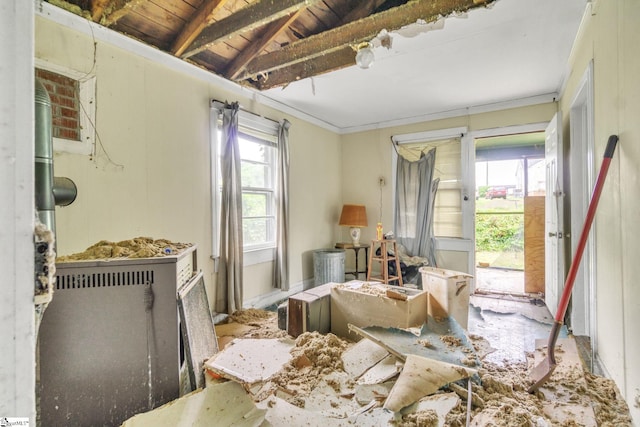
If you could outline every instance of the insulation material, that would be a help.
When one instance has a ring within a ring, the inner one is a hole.
[[[218,425],[251,427],[263,425],[266,410],[258,409],[241,385],[235,382],[226,382],[211,385],[202,390],[199,390],[166,404],[152,411],[134,416],[123,423],[121,427],[204,427]]]
[[[446,421],[446,417],[449,412],[457,406],[460,400],[455,393],[442,394],[425,397],[416,404],[411,406],[403,416],[403,422],[419,426],[443,427]]]
[[[55,268],[54,233],[36,218],[36,223],[34,231],[35,255],[35,297],[34,301],[36,305],[45,304],[50,302],[52,298],[56,267]]]
[[[190,243],[178,243],[163,239],[154,240],[153,238],[145,237],[138,237],[118,242],[112,242],[103,240],[91,246],[84,251],[80,253],[58,257],[57,262],[64,262],[86,260],[118,258],[139,258],[160,257],[178,254],[194,245]]]

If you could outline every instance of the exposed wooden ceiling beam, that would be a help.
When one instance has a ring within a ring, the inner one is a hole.
[[[288,45],[277,51],[257,57],[247,65],[245,72],[237,80],[244,80],[260,74],[264,75],[269,72],[286,67],[340,50],[346,46],[354,46],[361,42],[371,40],[383,29],[393,31],[418,21],[432,22],[443,16],[447,16],[454,12],[462,12],[491,3],[495,0],[415,0],[402,5],[335,28],[306,38]],[[353,61],[342,65],[352,65]]]
[[[103,25],[108,27],[116,23],[120,19],[132,11],[140,5],[150,0],[112,0],[104,7],[109,13],[103,13],[103,16],[100,22]]]
[[[256,2],[221,20],[207,27],[195,39],[182,55],[183,58],[187,58],[207,49],[207,47],[224,39],[229,39],[240,33],[250,31],[265,25],[302,8],[307,7],[319,0],[281,0],[277,1],[269,0],[257,0]]]
[[[303,9],[299,10],[268,25],[265,31],[261,34],[257,40],[254,40],[250,46],[242,51],[231,63],[227,68],[224,74],[228,79],[233,80],[242,72],[247,64],[255,57],[280,34],[287,29],[287,27],[297,19]]]
[[[229,0],[206,0],[198,9],[191,20],[187,24],[176,38],[171,48],[171,52],[176,56],[180,56],[185,50],[202,31],[206,26],[210,25],[211,17],[215,15]]]
[[[256,82],[247,82],[260,90],[263,90],[286,85],[292,82],[306,78],[311,77],[344,68],[345,64],[354,63],[355,52],[349,45],[340,49],[327,54],[321,57],[317,57],[311,60],[295,64],[289,67],[278,70],[269,74],[265,80],[261,78]]]

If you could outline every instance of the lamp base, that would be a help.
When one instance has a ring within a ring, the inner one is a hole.
[[[360,246],[360,241],[359,243],[361,232],[360,228],[355,227],[351,227],[350,230],[350,235],[352,239],[352,242],[355,247]]]

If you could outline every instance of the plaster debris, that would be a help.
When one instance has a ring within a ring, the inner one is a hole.
[[[260,407],[266,409],[266,419],[274,425],[306,425],[323,427],[358,425],[369,426],[466,426],[467,410],[467,380],[450,382],[440,387],[429,378],[425,382],[437,389],[435,393],[403,408],[394,414],[379,407],[393,383],[395,387],[399,381],[393,379],[399,368],[397,356],[389,355],[372,367],[356,382],[356,376],[376,359],[350,351],[344,362],[343,356],[346,351],[354,348],[356,344],[331,334],[323,335],[317,332],[308,332],[299,336],[290,352],[291,360],[267,381],[247,392]],[[494,351],[486,339],[478,335],[469,335],[469,339],[477,353],[468,356],[476,356],[481,362],[471,380],[472,394],[471,426],[492,425],[498,427],[526,426],[537,427],[550,426],[595,425],[608,427],[631,426],[631,421],[628,409],[613,381],[587,373],[584,381],[577,381],[574,375],[582,375],[581,371],[557,369],[553,376],[545,385],[544,393],[529,394],[527,390],[530,383],[528,362],[506,360],[499,364],[487,361],[486,357]],[[251,309],[233,314],[231,320],[259,326],[245,329],[246,333],[255,338],[264,327],[267,337],[273,330],[277,330],[277,314]],[[462,369],[467,375],[474,370],[461,366],[450,366],[452,374]],[[557,353],[564,359],[568,358],[569,351],[560,349]],[[416,348],[424,352],[424,345],[415,338]],[[418,398],[425,390],[416,390],[409,393]],[[416,382],[410,379],[404,386],[411,388]],[[433,402],[450,395],[446,400],[447,404]],[[384,366],[385,375],[373,372]],[[433,338],[434,345],[443,346]],[[420,360],[433,365],[432,360]],[[361,342],[359,348],[367,347]]]
[[[58,257],[56,262],[65,262],[87,260],[121,258],[138,258],[161,257],[178,254],[183,250],[192,246],[190,243],[177,243],[164,239],[155,240],[148,237],[138,237],[133,239],[121,241],[116,243],[103,240],[87,248],[84,252]]]
[[[259,309],[250,308],[243,310],[239,310],[230,315],[227,321],[230,324],[235,323],[252,327],[249,331],[242,336],[245,338],[284,338],[289,337],[287,332],[278,328],[277,319],[277,313]]]
[[[462,343],[461,339],[454,336],[449,335],[445,335],[440,337],[441,341],[447,345],[447,347],[459,347],[463,344]]]

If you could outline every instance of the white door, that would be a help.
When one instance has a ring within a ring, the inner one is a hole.
[[[559,296],[562,290],[564,278],[564,257],[563,240],[564,236],[563,223],[563,201],[564,197],[563,186],[563,170],[561,113],[559,111],[550,122],[546,130],[545,151],[546,178],[545,215],[545,301],[550,311],[554,314],[557,310]]]
[[[574,256],[587,212],[591,194],[595,181],[596,171],[594,161],[593,93],[593,62],[590,62],[578,88],[570,109],[570,159],[571,229],[572,236],[571,243],[571,252]],[[583,253],[582,261],[577,273],[572,294],[571,314],[567,324],[573,334],[591,336],[591,347],[596,349],[595,304],[595,230],[592,230]]]

